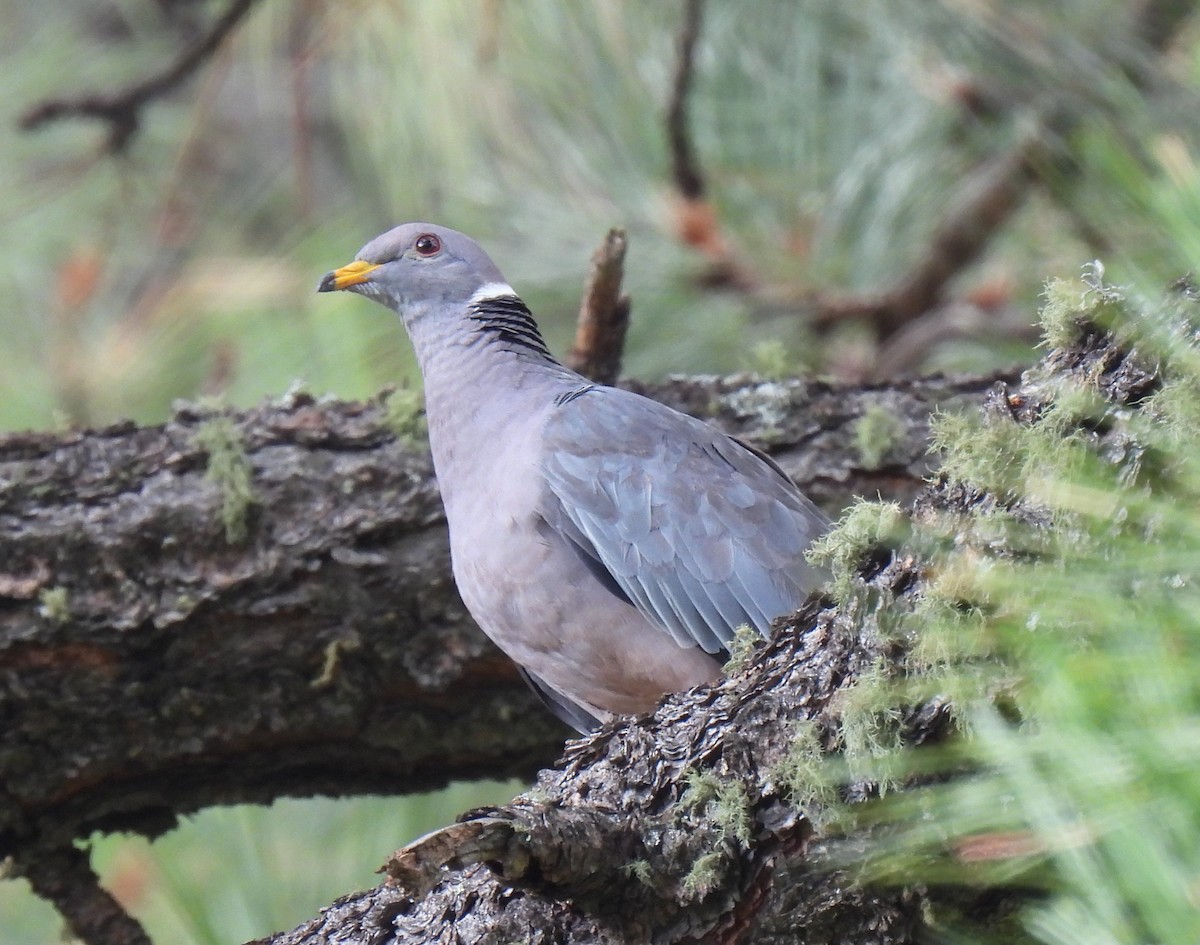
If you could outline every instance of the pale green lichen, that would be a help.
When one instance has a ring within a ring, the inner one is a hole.
[[[685,792],[679,803],[683,810],[703,811],[712,823],[727,838],[735,840],[745,845],[751,841],[753,829],[752,808],[746,787],[738,781],[721,779],[712,772],[701,772],[691,768],[685,774]]]
[[[247,536],[247,519],[249,510],[256,500],[252,485],[252,466],[246,454],[244,441],[238,428],[230,418],[216,415],[202,423],[195,435],[195,445],[209,455],[206,478],[215,484],[221,497],[221,518],[227,542],[235,545]]]
[[[793,404],[793,388],[784,382],[767,380],[760,383],[739,387],[718,398],[718,413],[722,406],[738,417],[751,418],[758,429],[756,437],[759,444],[769,444],[779,439],[790,418]]]
[[[383,419],[385,426],[403,442],[413,443],[425,438],[427,431],[423,396],[421,392],[403,386],[388,392],[383,403],[384,411]]]
[[[70,605],[68,592],[66,588],[61,586],[43,589],[39,594],[39,614],[47,620],[55,624],[65,624],[70,618]]]
[[[783,342],[778,339],[768,339],[753,345],[750,350],[750,358],[751,370],[765,380],[778,381],[786,378],[793,369],[793,360]]]
[[[332,685],[340,671],[343,654],[357,650],[361,644],[357,638],[338,638],[327,644],[323,652],[323,665],[319,676],[310,681],[310,687],[318,690],[325,689]]]
[[[880,404],[870,404],[855,424],[854,433],[855,446],[861,466],[867,471],[880,469],[895,446],[904,441],[904,427],[900,420],[890,411]]]
[[[718,885],[727,861],[727,855],[720,851],[712,851],[697,858],[682,882],[682,890],[689,899],[701,899]]]
[[[650,863],[644,859],[638,859],[626,864],[621,868],[626,875],[647,887],[654,888],[654,880],[653,871]]]
[[[725,674],[730,675],[738,672],[751,664],[754,654],[763,643],[763,639],[760,633],[748,624],[743,623],[737,627],[728,647],[729,657],[724,666]]]
[[[833,577],[832,593],[837,600],[843,602],[849,599],[853,592],[856,570],[867,550],[878,544],[891,544],[899,541],[907,525],[907,520],[898,503],[871,502],[859,500],[846,511],[837,525],[813,544],[807,552],[807,560],[817,566],[829,567]]]

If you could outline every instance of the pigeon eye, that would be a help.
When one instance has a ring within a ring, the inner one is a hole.
[[[414,248],[418,254],[426,257],[435,255],[441,250],[442,246],[441,240],[436,236],[432,234],[423,234],[418,236],[414,243]]]

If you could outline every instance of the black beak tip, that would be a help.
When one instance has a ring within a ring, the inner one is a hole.
[[[337,290],[335,273],[330,272],[323,277],[320,282],[317,289],[318,293],[323,293]]]

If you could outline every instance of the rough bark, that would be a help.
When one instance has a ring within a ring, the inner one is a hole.
[[[552,759],[566,734],[530,698],[510,665],[478,632],[461,607],[450,578],[444,522],[427,452],[390,428],[385,404],[319,403],[299,396],[227,417],[184,407],[165,425],[145,428],[124,424],[93,432],[16,434],[0,444],[0,856],[67,842],[101,828],[154,833],[170,827],[177,815],[208,805],[296,795],[421,791],[457,778],[529,776]],[[927,474],[926,433],[929,412],[975,401],[995,378],[929,379],[865,390],[800,382],[759,382],[742,378],[676,379],[649,391],[767,447],[815,498],[834,511],[852,494],[911,496]],[[864,464],[857,440],[864,414],[892,419],[872,463]],[[249,497],[229,484],[240,460],[249,475]]]
[[[527,777],[554,758],[567,733],[536,705],[507,660],[482,637],[463,610],[450,579],[445,526],[428,456],[386,399],[363,404],[319,403],[303,394],[237,414],[185,406],[160,427],[119,424],[99,431],[15,434],[0,440],[0,855],[54,900],[90,941],[142,941],[136,924],[122,922],[70,846],[95,830],[161,833],[180,815],[209,805],[317,794],[408,793],[471,777]],[[770,451],[812,496],[834,512],[854,494],[910,497],[930,472],[926,435],[931,411],[971,406],[998,378],[930,378],[866,389],[740,377],[674,379],[644,391],[708,419]],[[536,829],[568,850],[585,850],[600,829],[614,849],[625,834],[622,817],[542,819]],[[667,868],[731,848],[711,830],[674,827]],[[665,766],[625,802],[662,810],[677,802],[683,761]],[[724,906],[703,896],[704,880],[657,920],[675,931],[720,914]],[[713,724],[734,710],[718,707],[706,723],[696,718],[676,736],[711,759],[730,751]],[[782,728],[793,704],[736,696],[739,725]],[[814,678],[834,678],[861,652],[820,646],[811,655]],[[589,752],[609,743],[606,737],[574,753],[569,779],[615,761]],[[748,872],[737,881],[743,892],[762,879],[769,858],[746,868],[733,855],[708,859]],[[614,887],[610,864],[585,884],[597,895]],[[503,829],[524,837],[531,824],[505,814]],[[806,829],[799,822],[782,848],[803,845]],[[486,938],[489,910],[480,907],[471,920]],[[549,878],[555,870],[543,857],[526,866]],[[564,887],[577,885],[569,857],[561,867]],[[495,885],[489,871],[471,866],[466,874]],[[742,753],[739,764],[769,765],[771,760]],[[778,670],[793,677],[802,663],[789,658]],[[68,878],[54,863],[78,865]],[[651,722],[642,748],[658,738]],[[482,902],[463,886],[464,904]],[[385,889],[369,908],[392,901]]]

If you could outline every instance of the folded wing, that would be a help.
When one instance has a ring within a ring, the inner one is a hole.
[[[794,610],[825,575],[804,561],[804,551],[828,526],[828,520],[769,460],[704,423],[631,393],[611,388],[596,388],[561,405],[546,424],[542,462],[547,491],[541,512],[549,525],[573,545],[602,581],[629,599],[647,618],[684,646],[698,645],[711,654],[726,650],[736,628],[747,623],[765,637],[774,618]]]

